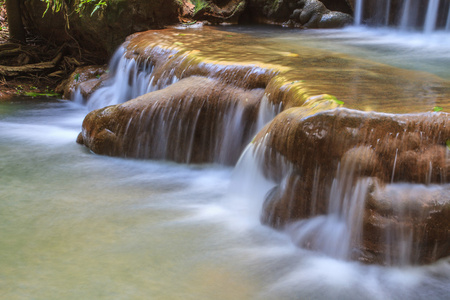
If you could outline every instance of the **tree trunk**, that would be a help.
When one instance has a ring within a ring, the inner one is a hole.
[[[23,25],[21,12],[20,5],[20,0],[6,0],[6,5],[8,22],[10,38],[11,40],[19,42],[25,42],[25,30]]]

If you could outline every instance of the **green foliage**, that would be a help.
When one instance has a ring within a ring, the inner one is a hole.
[[[74,76],[74,79],[77,83],[80,77],[80,74],[78,73],[77,72]]]
[[[38,97],[59,97],[59,99],[62,95],[57,93],[53,90],[51,89],[47,86],[44,92],[39,92],[35,91],[25,92],[25,88],[21,85],[17,85],[15,88],[16,90],[16,94],[21,96]],[[34,86],[29,87],[30,90],[37,90],[38,88]]]
[[[16,89],[16,93],[17,95],[21,95],[23,93],[23,89],[22,85],[18,85],[14,88]]]
[[[47,13],[50,8],[53,12],[58,12],[66,5],[64,1],[65,0],[40,0],[46,2],[47,6],[46,10],[44,12],[43,16]]]
[[[104,9],[107,5],[106,1],[104,0],[81,0],[78,6],[75,11],[81,16],[83,12],[89,5],[94,5],[90,15],[91,17],[96,11],[100,9]]]
[[[449,150],[450,152],[450,140],[447,140],[446,142],[447,150]]]
[[[344,102],[340,100],[338,100],[335,96],[331,95],[325,95],[324,98],[326,100],[330,100],[334,102],[339,105],[344,105]]]
[[[24,96],[35,97],[61,97],[62,95],[55,92],[50,91],[48,92],[43,93],[31,92],[27,92],[23,94]]]
[[[100,9],[104,9],[107,5],[107,0],[80,0],[79,4],[75,7],[75,11],[78,15],[82,16],[84,11],[88,8],[93,8],[90,14],[91,16]],[[67,16],[69,13],[67,1],[70,3],[72,0],[40,0],[46,3],[47,7],[43,15],[44,16],[51,9],[52,12],[56,12],[63,11],[65,14],[67,21]]]
[[[194,15],[203,9],[207,8],[210,5],[204,0],[191,0],[191,2],[194,6]]]
[[[443,110],[443,108],[438,106],[434,106],[436,107],[433,107],[433,111],[435,112],[439,112]]]

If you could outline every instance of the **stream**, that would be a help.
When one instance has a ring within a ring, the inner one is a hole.
[[[128,159],[96,155],[75,142],[88,107],[70,101],[49,99],[16,98],[0,104],[0,299],[265,299],[447,299],[450,292],[450,258],[443,259],[434,264],[425,266],[384,267],[340,260],[294,246],[289,236],[259,224],[259,212],[262,204],[255,193],[236,194],[239,184],[257,176],[249,172],[240,173],[236,168],[216,164],[188,165],[164,161]],[[367,52],[355,54],[349,48],[364,51],[350,42],[356,30],[323,31],[315,36],[306,31],[303,46],[334,50],[341,44],[340,52],[386,63],[393,57],[382,53],[387,49],[367,42]],[[418,53],[410,50],[411,56],[396,66],[426,72],[433,68],[436,75],[449,80],[449,43],[447,39],[433,50],[442,54],[441,60],[423,60],[416,68],[411,65]],[[278,29],[262,38],[283,43],[292,38],[293,30],[281,36]],[[231,31],[250,32],[255,30],[226,28]],[[330,34],[336,38],[329,42]]]

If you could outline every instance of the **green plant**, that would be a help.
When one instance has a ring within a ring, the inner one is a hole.
[[[443,108],[438,106],[434,106],[436,107],[433,107],[433,111],[435,112],[439,112],[443,110]]]
[[[46,91],[45,93],[29,92],[24,93],[23,95],[33,97],[61,97],[61,94],[59,94],[53,91]]]
[[[335,96],[331,95],[325,95],[324,98],[326,100],[330,100],[334,102],[339,105],[344,105],[344,102],[340,100],[338,100]]]
[[[106,1],[102,0],[81,0],[78,6],[75,10],[79,15],[81,15],[88,5],[93,4],[94,6],[91,12],[90,16],[92,16],[96,11],[100,9],[104,9],[107,5]]]
[[[447,150],[449,150],[450,152],[450,140],[447,140],[446,142]]]
[[[200,11],[210,6],[209,5],[205,0],[191,0],[191,2],[194,6],[194,15]]]
[[[90,14],[91,16],[100,9],[104,9],[107,5],[107,0],[81,0],[75,8],[75,12],[79,15],[82,16],[87,7],[93,7]],[[40,0],[45,2],[47,6],[45,12],[44,10],[43,17],[50,10],[53,12],[63,11],[68,26],[69,7],[65,0]]]
[[[74,75],[74,79],[77,83],[80,78],[80,75],[81,74],[77,73]]]
[[[21,95],[23,93],[23,89],[22,85],[19,85],[15,87],[16,91],[17,96],[18,95]]]

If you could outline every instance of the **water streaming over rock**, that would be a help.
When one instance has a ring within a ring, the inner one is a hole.
[[[108,81],[85,100],[89,109],[94,111],[85,119],[102,118],[129,119],[123,124],[101,126],[95,129],[84,129],[79,141],[92,148],[95,153],[122,156],[172,160],[187,163],[215,162],[225,164],[234,164],[245,146],[258,131],[280,111],[282,105],[274,105],[270,103],[264,89],[264,78],[273,76],[272,71],[252,66],[247,67],[200,63],[196,61],[189,61],[189,57],[177,54],[176,50],[167,50],[156,46],[146,48],[145,55],[137,55],[120,46],[110,63],[110,72]],[[75,102],[80,102],[80,92],[76,90],[73,96]],[[125,103],[116,109],[108,106]],[[101,124],[114,121],[98,121],[93,121]]]
[[[433,121],[425,115],[388,115],[336,110],[312,115],[309,107],[300,107],[283,112],[256,137],[252,160],[259,166],[259,171],[274,185],[259,202],[263,205],[262,222],[287,232],[295,244],[341,259],[355,259],[366,262],[394,265],[403,265],[424,263],[448,256],[450,245],[442,220],[450,217],[449,203],[444,193],[449,193],[450,157],[441,137],[448,135],[448,115],[433,116]],[[294,116],[304,116],[294,120]],[[324,153],[319,149],[327,149]]]
[[[450,176],[449,160],[445,144],[448,134],[448,115],[444,113],[407,115],[395,115],[365,112],[338,108],[341,104],[335,97],[326,94],[311,96],[297,85],[303,82],[298,80],[288,81],[275,70],[251,65],[223,64],[202,59],[173,49],[152,45],[139,45],[150,37],[143,34],[120,49],[112,60],[109,82],[92,94],[86,101],[91,108],[114,105],[94,110],[86,116],[78,141],[96,153],[118,156],[169,160],[186,163],[216,163],[233,165],[250,141],[236,168],[236,178],[231,195],[236,203],[245,199],[253,203],[249,205],[252,216],[260,215],[263,223],[287,232],[295,244],[304,248],[313,249],[339,259],[354,259],[371,263],[400,265],[431,262],[448,255],[449,248],[445,233],[436,226],[441,219],[448,217],[448,201],[421,204],[417,207],[427,207],[423,214],[414,213],[415,225],[409,212],[416,210],[408,203],[386,214],[383,210],[384,191],[403,181],[429,185],[442,184],[444,192]],[[432,228],[436,236],[424,236],[416,226]]]
[[[156,82],[153,73],[154,66],[151,60],[152,57],[161,57],[166,58],[174,52],[157,48],[153,49],[152,53],[148,58],[141,61],[134,59],[126,58],[126,49],[120,46],[113,56],[109,65],[109,79],[104,86],[95,91],[89,98],[84,100],[87,104],[88,108],[92,110],[105,107],[105,106],[119,104],[147,93],[164,88],[176,82],[178,78],[172,74],[168,74],[162,79]]]
[[[360,0],[356,0],[354,15],[354,24],[358,26],[364,24],[368,24],[374,26],[389,26],[396,27],[402,30],[418,30],[428,34],[437,31],[449,31],[450,5],[450,1],[446,0],[406,0],[398,1],[386,0],[382,1]]]

